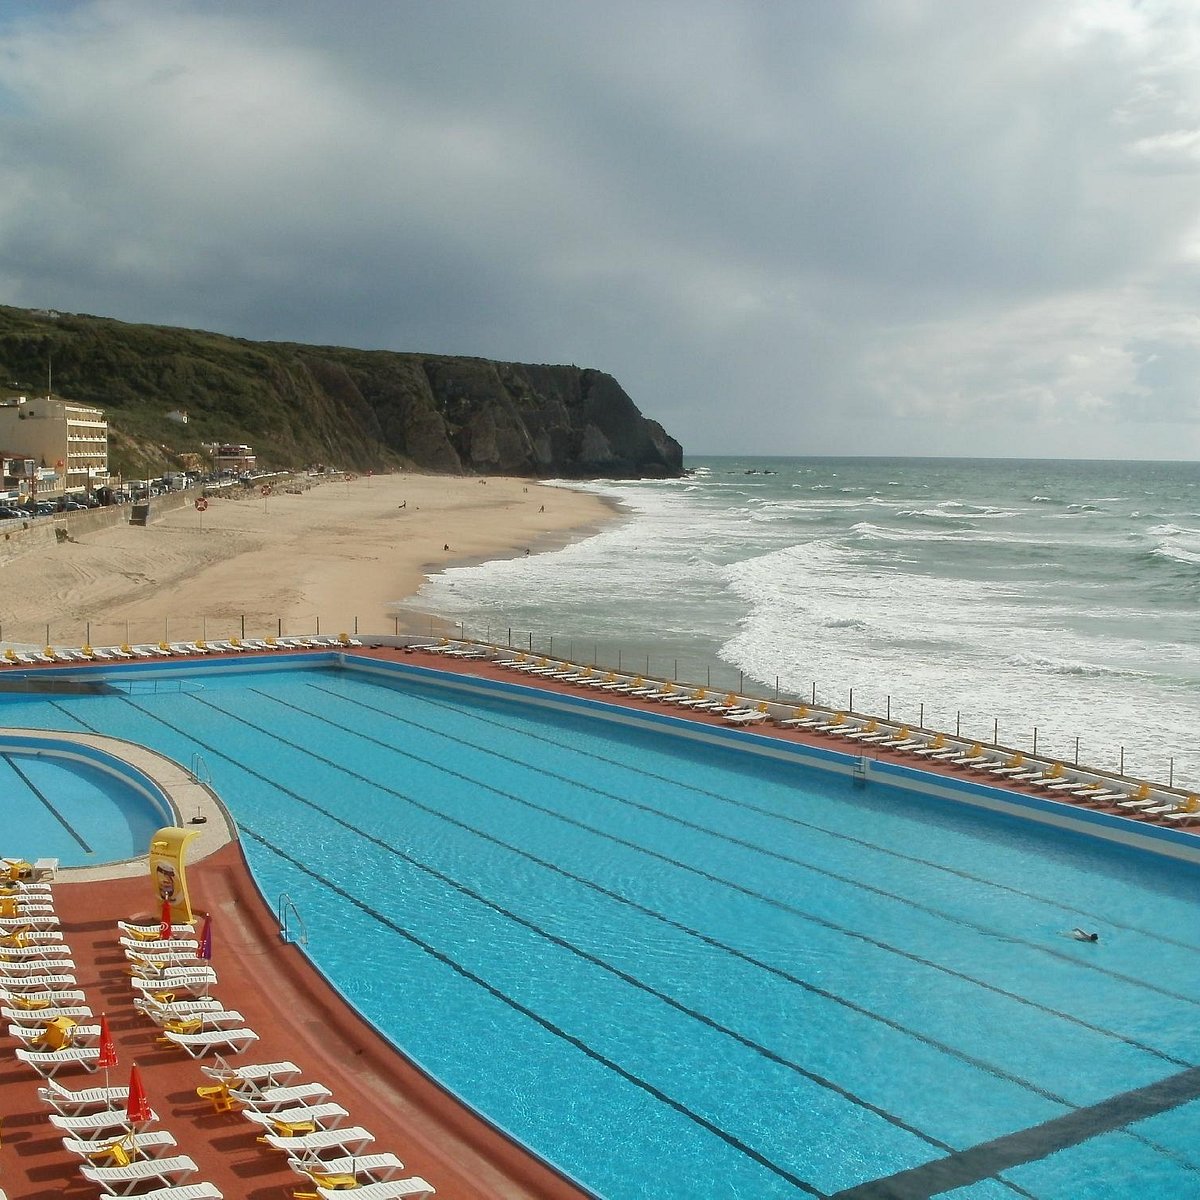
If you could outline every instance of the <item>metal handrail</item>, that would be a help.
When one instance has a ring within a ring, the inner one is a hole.
[[[194,752],[192,756],[190,772],[194,780],[198,783],[210,786],[212,782],[210,773],[205,760],[199,752]]]
[[[299,930],[298,935],[294,940],[301,945],[308,945],[307,929],[296,905],[288,893],[284,892],[280,894],[277,906],[277,917],[280,927],[280,932],[282,940],[290,943],[293,939],[289,925],[289,914],[294,915]]]

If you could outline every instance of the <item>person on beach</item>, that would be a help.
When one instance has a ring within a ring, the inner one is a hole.
[[[1077,927],[1071,930],[1070,936],[1077,940],[1095,943],[1099,941],[1099,935],[1096,931],[1088,932]]]

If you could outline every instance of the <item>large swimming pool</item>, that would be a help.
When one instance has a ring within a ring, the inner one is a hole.
[[[913,1196],[1086,1198],[1200,1195],[1200,871],[875,785],[864,788],[791,764],[531,706],[503,696],[470,696],[405,673],[392,684],[345,668],[206,674],[201,688],[139,695],[4,697],[5,724],[107,733],[145,744],[187,765],[199,753],[239,825],[264,892],[294,897],[309,931],[309,953],[360,1009],[410,1055],[484,1113],[607,1200],[659,1197]],[[1076,924],[1100,930],[1095,946],[1064,936]]]

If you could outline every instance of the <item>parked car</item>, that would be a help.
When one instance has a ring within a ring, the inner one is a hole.
[[[30,514],[18,508],[12,507],[0,507],[0,520],[27,519]]]

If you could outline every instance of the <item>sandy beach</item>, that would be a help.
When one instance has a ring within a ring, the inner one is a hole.
[[[145,527],[123,524],[29,551],[8,562],[0,605],[0,637],[5,642],[62,645],[135,643],[188,638],[311,632],[429,632],[429,619],[409,610],[396,614],[394,603],[416,593],[426,576],[451,565],[556,548],[615,519],[615,508],[597,496],[514,478],[466,478],[405,473],[320,483],[295,493],[279,488],[239,499],[212,497],[203,513],[190,504],[158,515]]]

